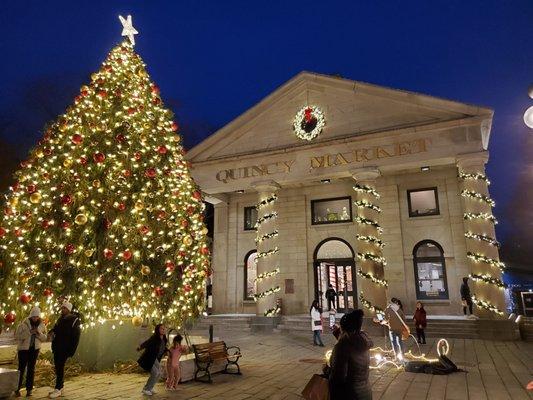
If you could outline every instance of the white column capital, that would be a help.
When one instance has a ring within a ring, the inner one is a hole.
[[[488,151],[483,151],[479,152],[462,154],[456,156],[456,163],[459,168],[475,167],[484,166],[488,162],[489,156]]]
[[[374,180],[381,176],[381,174],[378,168],[376,167],[363,167],[365,168],[361,168],[355,169],[350,171],[352,178],[356,181],[363,181]]]
[[[251,183],[251,187],[255,189],[256,191],[260,193],[271,192],[275,192],[281,188],[281,187],[276,181],[272,180],[261,180],[259,181],[255,181]]]

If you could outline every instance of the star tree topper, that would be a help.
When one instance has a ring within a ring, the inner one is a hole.
[[[127,36],[132,44],[133,45],[135,45],[135,42],[134,35],[138,34],[138,32],[132,25],[132,19],[131,15],[128,15],[126,19],[120,15],[119,14],[119,19],[123,26],[122,36]]]

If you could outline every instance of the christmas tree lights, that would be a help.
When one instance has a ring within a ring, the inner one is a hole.
[[[71,107],[46,129],[43,138],[16,172],[16,183],[10,188],[0,220],[0,261],[3,267],[0,273],[0,310],[7,326],[28,313],[32,304],[39,304],[45,316],[55,314],[59,302],[66,297],[82,315],[84,326],[93,326],[106,320],[149,317],[179,326],[186,319],[195,318],[204,308],[204,280],[210,273],[209,251],[206,238],[207,230],[204,224],[202,195],[191,177],[176,123],[171,112],[163,106],[158,87],[150,81],[143,62],[128,40],[111,50],[99,71],[92,74],[90,84],[82,86]]]

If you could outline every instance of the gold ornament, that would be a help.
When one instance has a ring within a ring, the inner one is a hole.
[[[15,207],[17,206],[19,201],[18,197],[12,197],[9,202],[9,203],[11,207]]]
[[[179,143],[181,141],[181,137],[179,135],[175,135],[174,137],[174,141],[177,143]]]
[[[147,76],[147,74],[145,70],[143,69],[139,69],[137,73],[138,76],[142,78],[148,77]]]
[[[144,208],[144,204],[142,200],[138,200],[135,204],[135,209],[138,211],[142,210]]]
[[[38,149],[35,154],[37,154],[35,155],[39,158],[43,158],[44,157],[44,153],[42,149]]]
[[[149,275],[151,271],[149,266],[143,265],[141,268],[141,274],[145,276]]]
[[[65,168],[69,168],[72,164],[73,163],[72,159],[68,158],[63,161],[63,165]]]
[[[134,316],[131,321],[134,327],[140,327],[141,326],[143,322],[143,318],[139,316]]]
[[[93,180],[92,185],[93,187],[98,188],[101,186],[101,182],[98,180]]]
[[[183,240],[183,244],[188,247],[188,246],[192,245],[193,241],[192,237],[189,235],[185,235],[187,236],[184,236]]]
[[[35,192],[30,195],[30,199],[31,203],[35,204],[40,202],[42,196],[41,195],[39,192]]]
[[[96,73],[92,73],[91,75],[91,79],[94,81],[98,78],[98,74]]]
[[[82,213],[76,215],[75,219],[75,223],[78,225],[83,225],[88,222],[87,221],[88,219],[86,215]]]
[[[85,256],[87,257],[91,257],[93,255],[94,251],[94,249],[88,249],[84,251]]]
[[[204,227],[201,232],[202,232],[203,235],[207,235],[208,231],[208,228],[206,227]]]

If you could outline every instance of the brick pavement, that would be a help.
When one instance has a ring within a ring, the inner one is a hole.
[[[392,368],[371,371],[371,381],[375,400],[410,399],[447,400],[510,400],[533,399],[533,393],[527,393],[524,388],[528,381],[533,380],[533,343],[517,342],[498,342],[469,339],[450,339],[451,359],[468,372],[442,376],[407,373]],[[215,333],[230,345],[240,345],[244,355],[241,364],[243,376],[216,374],[212,385],[194,382],[182,384],[177,392],[166,392],[162,383],[156,386],[157,393],[152,399],[229,399],[234,400],[257,399],[301,399],[300,392],[313,374],[321,370],[320,361],[326,350],[334,345],[333,337],[325,337],[326,348],[313,347],[311,337],[281,334],[259,335],[226,331]],[[135,374],[114,375],[106,374],[94,374],[77,377],[66,383],[65,399],[143,399],[140,391],[148,376]],[[34,393],[36,399],[46,398],[49,388],[37,388]],[[434,340],[424,347],[431,350],[430,355],[434,355]],[[383,344],[383,338],[374,338],[377,344]]]

